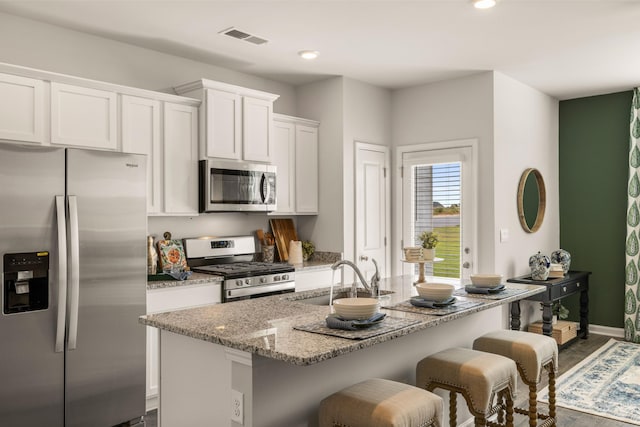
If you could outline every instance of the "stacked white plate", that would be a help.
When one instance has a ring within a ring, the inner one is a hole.
[[[444,283],[420,283],[416,285],[419,296],[426,300],[439,302],[441,301],[445,301],[451,297],[453,293],[455,288],[453,285]]]
[[[500,285],[502,281],[502,275],[494,274],[471,274],[470,277],[472,283],[475,287],[484,288],[494,287]]]
[[[379,303],[378,299],[372,298],[342,298],[333,301],[333,306],[337,315],[346,320],[364,320],[369,318],[377,312],[379,308]]]

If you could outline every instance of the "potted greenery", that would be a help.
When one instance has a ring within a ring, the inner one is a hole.
[[[419,235],[419,239],[422,241],[423,255],[423,260],[433,260],[435,257],[435,249],[439,242],[438,235],[432,231],[424,231]]]
[[[562,305],[560,301],[556,301],[558,302],[553,303],[552,307],[553,319],[553,324],[555,324],[558,320],[562,320],[567,319],[569,314],[569,310],[564,306]]]
[[[303,261],[308,261],[315,251],[315,247],[313,243],[310,241],[302,241],[302,251]]]

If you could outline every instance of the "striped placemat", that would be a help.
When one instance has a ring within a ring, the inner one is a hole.
[[[354,340],[361,340],[371,338],[380,335],[398,330],[421,322],[420,320],[396,318],[387,315],[383,321],[375,325],[354,331],[350,330],[334,329],[328,328],[324,320],[304,325],[294,326],[293,329],[314,333],[327,335]]]
[[[464,288],[459,288],[454,291],[454,296],[459,296],[464,297],[481,299],[490,300],[500,300],[526,292],[528,291],[524,289],[506,288],[501,291],[497,293],[490,293],[486,294],[476,293],[467,293]]]
[[[420,314],[424,314],[438,316],[446,315],[465,310],[485,303],[482,302],[459,300],[449,306],[436,308],[422,307],[418,307],[411,304],[409,300],[389,306],[385,306],[381,308],[403,311]]]

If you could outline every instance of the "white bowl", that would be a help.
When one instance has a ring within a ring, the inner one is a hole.
[[[452,284],[438,283],[420,283],[416,285],[417,292],[423,299],[433,301],[444,301],[450,298],[453,294],[455,288]]]
[[[470,277],[472,284],[477,287],[491,287],[496,286],[501,284],[503,275],[493,274],[471,274]]]
[[[351,320],[362,320],[367,319],[374,315],[378,311],[379,305],[378,299],[372,298],[342,298],[333,301],[333,306],[336,314],[344,319]]]

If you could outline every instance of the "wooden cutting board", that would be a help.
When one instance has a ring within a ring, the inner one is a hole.
[[[289,243],[292,240],[297,241],[298,239],[296,230],[292,219],[270,219],[271,228],[273,232],[278,253],[281,261],[288,261],[289,257],[288,251]]]

